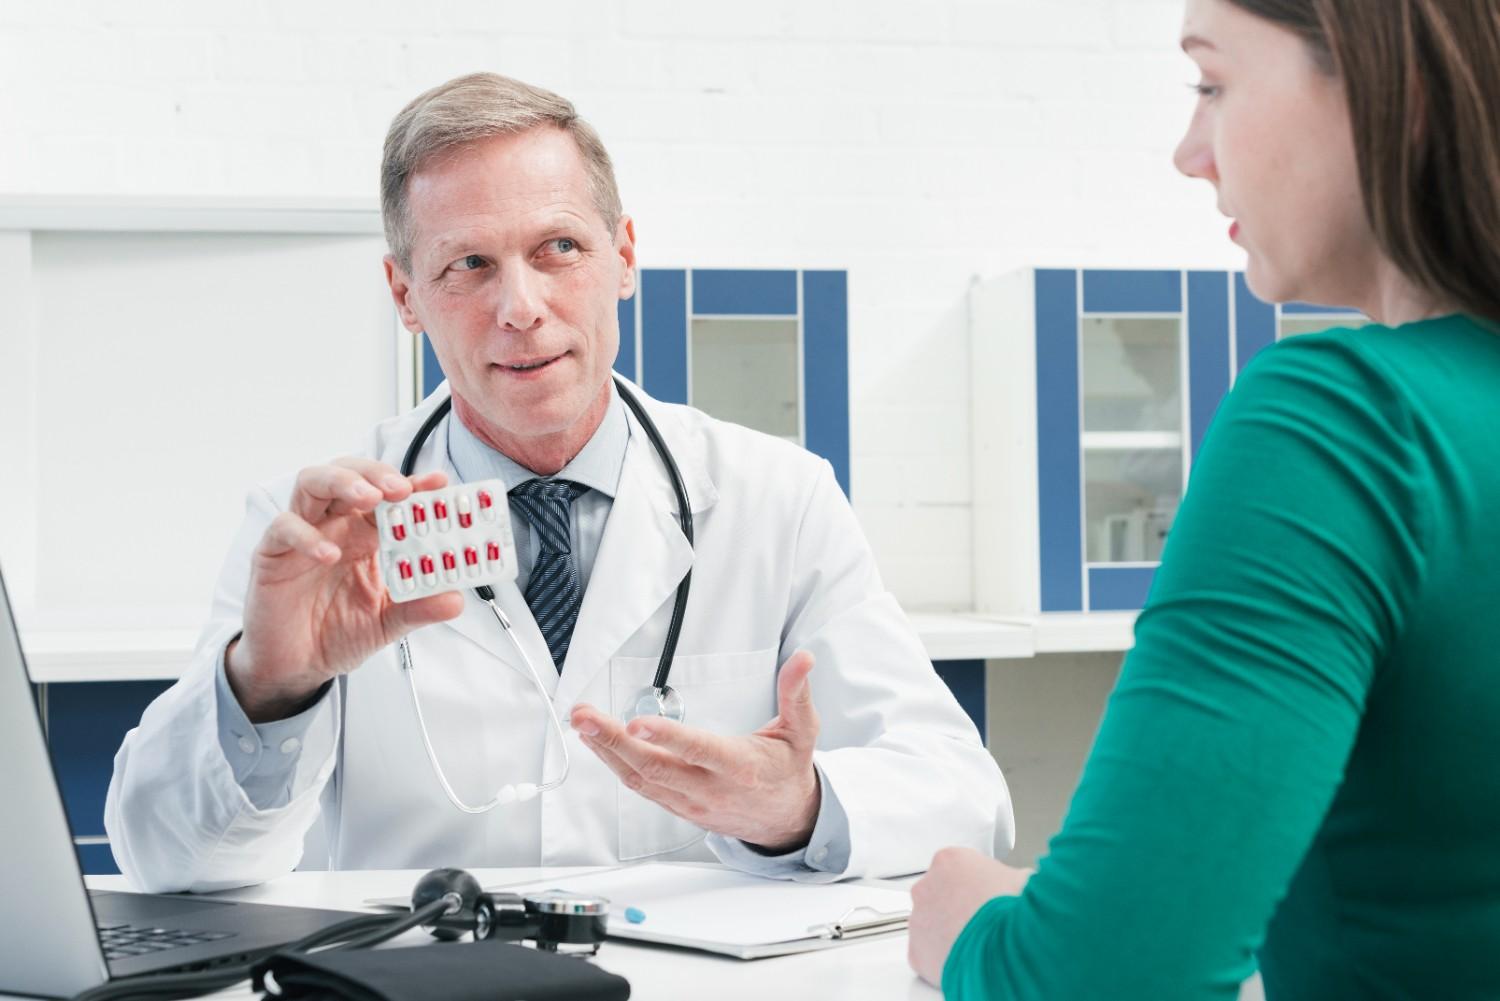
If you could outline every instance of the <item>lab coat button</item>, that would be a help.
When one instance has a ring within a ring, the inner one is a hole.
[[[828,857],[828,850],[825,846],[817,849],[813,852],[812,859],[815,863],[821,863]]]
[[[300,739],[293,737],[289,737],[282,742],[279,746],[280,751],[284,754],[290,754],[298,750],[300,746]]]
[[[246,754],[253,754],[257,748],[257,743],[247,736],[238,738],[238,746],[241,751]]]

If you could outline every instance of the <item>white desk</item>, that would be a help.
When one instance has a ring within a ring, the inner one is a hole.
[[[715,1001],[764,1001],[769,998],[797,1001],[814,998],[824,1001],[880,1001],[884,999],[938,999],[942,995],[913,975],[906,961],[906,936],[898,936],[856,942],[822,951],[750,961],[743,961],[690,951],[636,945],[621,941],[606,942],[597,961],[600,966],[630,980],[633,998],[661,1001],[710,997]],[[268,884],[220,894],[223,898],[350,910],[364,909],[365,898],[405,895],[422,873],[418,870],[293,874]],[[582,869],[473,869],[483,884],[489,887],[587,871]],[[100,889],[130,889],[121,876],[90,876],[87,885]],[[1239,1001],[1265,1001],[1258,975],[1243,985]],[[253,998],[247,986],[215,997]],[[399,941],[421,942],[427,933],[415,930]],[[2,994],[0,1001],[29,1001]]]
[[[714,1001],[764,1001],[768,998],[838,1001],[877,1001],[888,999],[938,999],[942,995],[918,979],[907,964],[905,935],[861,941],[817,952],[746,961],[702,953],[610,941],[602,947],[597,964],[630,980],[633,997],[650,1001],[712,997]],[[365,872],[295,873],[266,885],[223,893],[226,898],[339,909],[362,909],[366,898],[407,895],[423,871],[390,870]],[[485,886],[522,882],[583,869],[472,869]],[[129,889],[121,876],[93,876],[86,879],[90,887],[102,889]],[[426,933],[412,932],[412,941],[420,941]],[[237,996],[252,996],[244,989]]]

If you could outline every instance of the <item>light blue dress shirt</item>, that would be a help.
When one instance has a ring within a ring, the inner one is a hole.
[[[221,652],[217,673],[219,742],[238,782],[257,809],[270,809],[288,803],[303,737],[327,694],[295,717],[253,725],[237,702],[228,684]],[[580,452],[555,476],[590,487],[572,505],[571,539],[582,587],[586,591],[619,481],[631,432],[623,400],[611,385],[611,401],[599,428]],[[739,840],[710,833],[709,844],[722,861],[742,871],[774,878],[791,878],[794,872],[816,871],[834,873],[845,871],[850,851],[848,818],[821,769],[816,769],[822,798],[819,815],[807,847],[775,856],[755,850]],[[448,457],[462,483],[498,477],[510,490],[537,475],[481,441],[460,421],[451,416],[446,420]],[[524,592],[536,553],[535,533],[522,516],[511,519],[516,536],[518,587]]]
[[[631,433],[623,401],[615,393],[599,426],[580,452],[552,478],[573,481],[589,488],[572,503],[571,540],[582,592],[586,590],[619,482]],[[462,483],[499,478],[509,491],[539,476],[480,440],[460,421],[450,416],[446,422],[448,457]],[[512,525],[516,540],[517,588],[524,594],[537,550],[536,534],[525,518],[513,510]]]

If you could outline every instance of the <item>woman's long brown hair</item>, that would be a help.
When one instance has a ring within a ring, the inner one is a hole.
[[[1347,95],[1365,209],[1376,237],[1391,260],[1422,289],[1468,313],[1500,324],[1500,0],[1228,0],[1236,6],[1302,35],[1319,65],[1340,78]]]

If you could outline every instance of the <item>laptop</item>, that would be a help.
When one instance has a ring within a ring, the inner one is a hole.
[[[72,840],[72,834],[54,774],[4,582],[0,576],[0,762],[5,763],[0,774],[0,992],[65,998],[109,980],[151,973],[202,969],[249,960],[356,915],[352,913],[190,897],[86,890]]]

